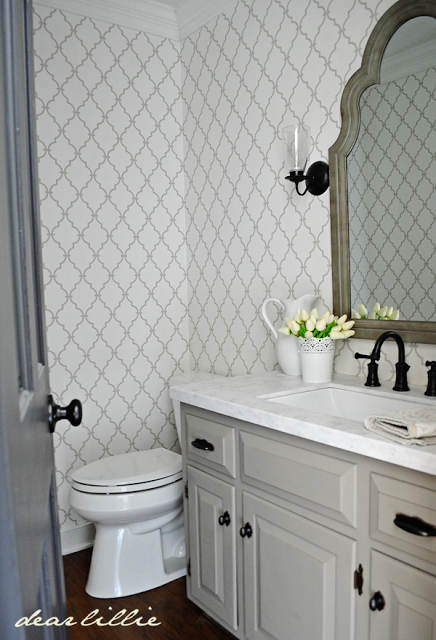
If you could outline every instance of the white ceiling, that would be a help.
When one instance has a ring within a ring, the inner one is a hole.
[[[227,8],[236,3],[239,0],[34,0],[35,4],[43,5],[110,23],[143,31],[150,34],[177,40],[181,40],[189,35],[211,20]]]

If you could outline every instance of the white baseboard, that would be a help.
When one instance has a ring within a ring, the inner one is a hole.
[[[91,523],[86,523],[61,530],[60,537],[61,535],[61,543],[62,555],[67,555],[92,546],[95,538],[95,526]]]

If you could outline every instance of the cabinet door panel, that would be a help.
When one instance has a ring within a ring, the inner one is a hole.
[[[244,492],[243,497],[244,522],[249,522],[253,530],[252,538],[243,540],[245,579],[245,623],[246,637],[250,640],[351,640],[354,636],[354,593],[352,582],[355,559],[355,541],[266,501]]]
[[[370,612],[370,640],[378,640],[382,638],[389,640],[409,640],[413,638],[421,640],[436,640],[436,578],[430,575],[394,559],[372,550],[371,557],[371,584],[372,594],[378,591],[383,595],[385,602],[384,610]]]
[[[355,527],[357,515],[356,502],[357,465],[340,459],[332,455],[318,453],[304,448],[241,431],[242,468],[241,475],[244,481],[270,491],[272,487],[286,492],[293,501],[296,497],[302,500],[303,506]]]
[[[192,467],[187,466],[189,498],[188,502],[189,516],[189,538],[191,565],[191,591],[192,595],[233,628],[237,628],[236,585],[235,520],[235,488],[224,482]],[[232,523],[228,526],[219,524],[218,519],[227,511]]]

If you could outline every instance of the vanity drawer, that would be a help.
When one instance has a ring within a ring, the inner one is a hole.
[[[400,479],[372,473],[370,484],[370,533],[372,538],[436,564],[436,536],[424,536],[404,530],[394,523],[395,518],[409,526],[423,528],[421,521],[436,528],[436,478],[426,478],[425,482],[426,486],[422,486]],[[411,517],[419,520],[410,521]]]
[[[191,460],[200,462],[231,477],[236,477],[235,432],[233,428],[199,416],[185,413],[186,433],[186,450],[188,458]]]
[[[283,442],[241,431],[240,438],[242,465],[241,476],[242,480],[267,491],[276,490],[277,495],[293,501],[311,510],[352,526],[356,527],[356,487],[357,465],[353,463]]]

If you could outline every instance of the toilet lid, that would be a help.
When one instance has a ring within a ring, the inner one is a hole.
[[[76,470],[72,473],[71,478],[73,487],[79,490],[94,493],[121,493],[129,491],[137,491],[149,489],[165,485],[174,482],[182,477],[182,459],[180,455],[163,448],[149,450],[111,456],[95,461]]]

